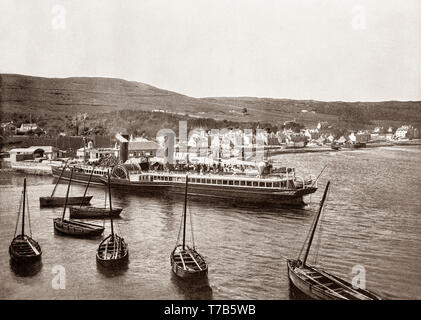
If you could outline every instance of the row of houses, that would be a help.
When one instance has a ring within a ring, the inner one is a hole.
[[[230,130],[225,133],[226,137],[218,137],[221,148],[225,149],[230,148],[233,141],[240,141],[239,145],[254,145],[258,142],[268,145],[283,145],[297,147],[303,147],[309,144],[314,145],[321,145],[335,143],[366,143],[370,141],[381,141],[419,138],[419,130],[410,125],[406,125],[402,126],[393,132],[392,128],[385,130],[382,128],[375,128],[372,132],[366,131],[355,131],[338,138],[328,131],[323,130],[323,125],[319,123],[317,127],[313,129],[303,129],[298,132],[288,129],[276,132],[270,132],[262,130],[255,134],[246,136],[242,130]],[[43,159],[54,160],[59,158],[66,157],[66,152],[59,149],[53,146],[32,146],[28,148],[16,148],[9,151],[11,161],[39,160]],[[132,136],[128,142],[128,159],[150,157],[156,157],[158,152],[164,145],[163,141],[158,141],[159,143],[143,138],[134,138]],[[86,161],[95,162],[108,157],[119,157],[119,147],[116,143],[114,147],[95,147],[91,140],[83,147],[76,150],[76,158],[80,161]],[[202,130],[198,130],[197,133],[190,135],[187,145],[194,148],[207,147],[212,145],[214,137],[212,137],[210,131]],[[23,126],[24,130],[34,127]]]
[[[354,143],[364,143],[380,141],[388,141],[408,139],[420,139],[420,134],[419,130],[411,125],[404,125],[396,129],[389,127],[390,128],[377,127],[372,130],[368,130],[348,131],[348,134],[340,137],[334,137],[333,132],[334,128],[326,122],[318,123],[317,128],[310,128],[302,129],[298,134],[290,130],[285,130],[281,133],[277,133],[278,136],[285,135],[288,142],[288,137],[291,137],[295,135],[300,135],[306,137],[309,142],[313,142],[321,144],[324,143],[331,143],[340,139]]]
[[[16,124],[12,121],[10,121],[8,122],[1,123],[0,128],[2,136],[3,135],[14,135],[19,134],[23,135],[26,134],[30,134],[30,133],[39,135],[44,134],[46,132],[35,123],[22,123],[20,127],[16,126]]]
[[[142,138],[132,138],[128,143],[128,155],[129,159],[134,158],[155,157],[158,151],[161,147],[158,143]],[[93,144],[90,140],[85,148],[81,148],[77,150],[76,155],[78,160],[82,161],[83,160],[93,162],[101,160],[102,158],[113,157],[119,157],[119,147],[117,143],[111,148],[95,148]]]
[[[33,146],[26,148],[15,148],[8,151],[10,161],[15,162],[30,160],[40,161],[43,160],[55,160],[66,157],[68,156],[66,152],[61,150],[54,146]],[[110,157],[112,156],[118,158],[119,154],[119,148],[117,144],[113,147],[108,148],[104,147],[95,147],[92,141],[89,141],[86,146],[76,150],[76,159],[80,161],[96,162],[104,158]],[[129,150],[129,158],[155,157],[161,146],[155,142],[144,139],[136,139],[129,142],[128,146]]]

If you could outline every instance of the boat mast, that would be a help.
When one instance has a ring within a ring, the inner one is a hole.
[[[83,161],[84,165],[86,162],[86,158],[85,151],[86,141],[84,136],[83,138]],[[83,133],[84,135],[84,132]]]
[[[108,185],[109,201],[110,214],[111,222],[111,232],[113,238],[114,236],[113,222],[112,215],[112,209],[111,192],[111,183],[109,169],[108,171]]]
[[[188,175],[186,175],[185,193],[184,209],[183,226],[183,242],[182,247],[184,251],[185,249],[185,245],[186,227],[186,215],[187,199],[188,181]]]
[[[26,178],[24,178],[24,182],[23,197],[23,207],[22,224],[22,240],[24,236],[24,232],[25,216],[25,210],[26,202],[25,204],[26,198]]]
[[[330,184],[330,181],[328,181],[319,207],[318,213],[315,219],[314,225],[312,229],[310,237],[306,250],[303,261],[303,267],[306,263],[306,262],[310,249],[314,235],[319,219],[321,212],[323,208],[324,202],[326,198],[328,189]]]
[[[62,176],[66,167],[66,164],[65,164],[57,181],[55,185],[51,195],[50,197],[53,197],[56,190],[58,184],[61,179]]]
[[[80,206],[80,208],[81,208],[84,202],[84,198],[85,199],[88,188],[91,181],[92,176],[94,171],[93,167],[91,173],[92,174],[90,174],[88,182],[86,187],[84,193]]]
[[[65,203],[62,216],[62,220],[64,220],[66,210],[68,201],[69,192],[72,179],[73,172],[73,168],[71,168],[71,172],[69,181],[67,190],[66,194]]]

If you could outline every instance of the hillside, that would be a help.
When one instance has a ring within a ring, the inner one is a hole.
[[[146,111],[156,109],[164,109],[176,112],[199,112],[215,108],[213,103],[192,98],[173,92],[157,88],[143,83],[127,81],[119,79],[78,77],[68,78],[46,78],[9,74],[1,74],[1,107],[3,112],[16,112],[21,111],[34,112],[42,110],[56,112],[105,112],[128,109]]]
[[[329,121],[350,121],[371,123],[394,122],[398,123],[407,122],[419,125],[421,124],[421,101],[395,101],[373,102],[351,102],[333,101],[329,102],[310,100],[275,99],[267,98],[240,97],[218,97],[214,98],[203,98],[204,101],[229,105],[235,107],[245,107],[250,114],[260,113],[262,118],[267,120],[271,119],[293,118],[306,124],[324,120]]]
[[[72,127],[70,123],[73,115],[79,112],[87,112],[91,127],[102,126],[111,133],[122,127],[127,128],[142,125],[142,132],[151,131],[144,128],[149,125],[148,118],[154,118],[154,127],[177,121],[187,114],[195,119],[207,118],[225,122],[230,121],[244,124],[257,122],[279,125],[285,121],[294,119],[308,126],[312,126],[321,120],[349,127],[371,127],[376,124],[397,126],[407,122],[421,127],[421,102],[388,101],[384,102],[327,102],[308,100],[298,100],[244,97],[224,97],[194,98],[138,82],[107,78],[74,77],[70,78],[46,78],[12,74],[0,74],[0,108],[2,120],[13,119],[18,122],[26,121],[29,114],[45,128],[53,128],[57,131],[66,130]],[[134,110],[139,112],[132,117],[126,113],[124,119],[115,119],[118,112],[124,110]],[[166,110],[166,115],[155,112],[152,117],[149,112],[153,110]],[[247,114],[243,114],[243,108],[247,108]]]

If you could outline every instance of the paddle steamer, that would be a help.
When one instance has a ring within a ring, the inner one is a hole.
[[[258,172],[239,172],[205,173],[189,172],[189,196],[198,197],[204,199],[219,199],[225,201],[255,203],[269,205],[290,205],[299,206],[304,204],[303,197],[313,193],[317,190],[317,179],[313,176],[302,178],[296,175],[294,168],[284,168],[268,174],[258,174]],[[186,172],[173,171],[141,170],[141,167],[131,164],[120,164],[113,167],[111,173],[111,185],[114,190],[131,190],[136,192],[170,196],[174,195],[183,196]],[[61,180],[67,180],[70,176],[70,168],[73,168],[73,182],[87,184],[92,173],[91,184],[95,185],[107,185],[107,172],[108,168],[82,165],[69,165],[62,174]],[[60,177],[61,168],[52,168],[53,176]]]

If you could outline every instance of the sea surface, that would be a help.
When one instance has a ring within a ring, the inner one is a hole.
[[[337,152],[281,155],[275,158],[286,166],[294,166],[299,174],[317,174],[327,165],[318,182],[319,191],[305,199],[309,204],[303,208],[264,208],[245,206],[232,206],[226,203],[189,201],[188,212],[192,215],[195,245],[209,263],[208,281],[184,284],[172,275],[169,256],[176,243],[183,211],[183,200],[154,197],[113,190],[113,205],[124,207],[121,218],[115,221],[117,232],[125,238],[129,246],[130,261],[128,267],[120,271],[108,272],[97,266],[95,256],[97,247],[103,237],[88,240],[63,237],[54,233],[53,218],[61,216],[62,208],[39,208],[39,197],[49,195],[53,188],[53,177],[28,175],[29,212],[33,237],[39,242],[43,250],[42,263],[32,270],[20,270],[10,263],[8,248],[14,234],[24,175],[6,171],[0,172],[0,299],[288,299],[296,297],[289,286],[285,258],[297,258],[316,213],[326,182],[331,180],[331,188],[310,253],[309,261],[350,281],[364,270],[367,289],[373,290],[390,299],[409,298],[421,299],[421,147],[385,147],[381,148]],[[92,203],[98,205],[104,204],[104,190],[100,187],[91,187],[88,193],[94,196]],[[71,195],[83,195],[84,185],[72,185]],[[104,237],[110,233],[109,221],[96,220],[91,222],[106,226]],[[67,184],[61,183],[55,194],[65,195]],[[62,277],[58,278],[58,270],[63,270]]]

